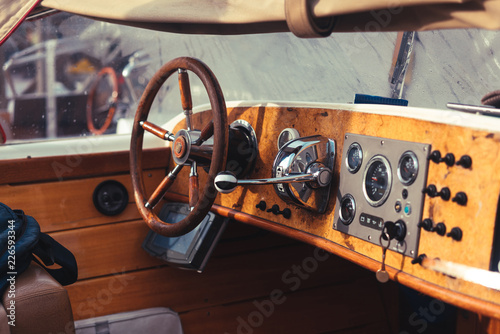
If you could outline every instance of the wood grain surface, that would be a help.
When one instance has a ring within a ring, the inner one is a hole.
[[[337,231],[332,228],[339,179],[344,133],[354,133],[391,139],[431,144],[433,150],[440,150],[443,155],[452,151],[457,159],[465,153],[472,157],[473,165],[468,169],[456,166],[449,167],[444,164],[429,163],[427,184],[435,184],[438,189],[449,187],[453,196],[460,191],[466,192],[469,201],[465,207],[452,202],[426,196],[423,211],[423,218],[431,218],[436,222],[444,222],[449,230],[453,227],[461,227],[464,237],[460,242],[422,230],[420,241],[419,253],[482,269],[489,269],[497,208],[500,191],[500,133],[485,131],[402,117],[329,109],[269,107],[237,107],[228,110],[230,123],[236,119],[244,119],[254,127],[259,142],[259,153],[255,168],[248,178],[266,178],[271,176],[272,163],[278,151],[276,143],[279,133],[286,127],[296,128],[302,136],[320,134],[336,141],[337,152],[329,206],[324,214],[313,213],[283,202],[276,194],[272,186],[254,186],[238,187],[233,193],[219,196],[217,204],[267,220],[290,229],[290,236],[296,231],[304,232],[318,239],[331,242],[372,260],[381,261],[382,255],[381,247]],[[486,301],[490,316],[500,317],[500,292],[461,280],[442,275],[411,264],[411,258],[389,250],[386,263],[393,269],[391,279],[397,279],[397,273],[402,272],[439,287],[475,298],[477,302]],[[277,203],[281,209],[288,207],[292,212],[291,220],[259,210],[254,206],[262,200],[266,201],[269,207]],[[193,121],[198,126],[207,123],[206,114],[194,114]],[[173,187],[172,191],[185,195],[182,189]],[[445,292],[438,298],[448,300]],[[450,298],[456,305],[458,298]]]
[[[35,217],[41,226],[42,232],[51,232],[92,226],[136,219],[140,218],[133,196],[130,175],[126,174],[117,175],[59,182],[53,182],[19,185],[0,185],[0,197],[4,203],[15,209],[22,209],[27,214]],[[129,202],[126,208],[121,214],[113,216],[105,216],[96,209],[93,202],[93,191],[102,182],[107,180],[115,180],[123,184],[127,190],[129,197]],[[153,170],[144,172],[146,187],[151,191],[159,184],[164,176],[164,170]]]

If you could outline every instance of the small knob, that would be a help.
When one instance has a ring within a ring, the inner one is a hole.
[[[287,208],[284,208],[286,209],[282,209],[284,210],[280,212],[283,216],[285,219],[289,219],[291,216],[291,210]]]
[[[260,209],[261,211],[265,211],[267,206],[265,201],[260,201],[256,206],[256,208]]]
[[[279,205],[275,204],[270,208],[272,209],[268,209],[267,212],[271,212],[275,215],[277,215],[281,212],[280,211]]]
[[[448,232],[447,237],[451,237],[452,239],[457,241],[461,241],[463,234],[462,230],[458,227],[453,227],[449,233]]]
[[[466,193],[462,192],[458,192],[452,200],[454,202],[460,205],[465,206],[467,203],[468,199]]]
[[[436,194],[439,196],[444,200],[447,201],[450,199],[451,195],[450,189],[447,187],[443,187],[440,192]]]
[[[437,196],[438,194],[436,186],[432,184],[431,183],[428,187],[423,190],[423,193],[427,194],[429,197],[433,198]]]
[[[439,164],[441,161],[441,155],[440,151],[436,150],[430,154],[430,155],[428,159],[432,161],[437,164]]]
[[[447,153],[444,158],[441,158],[439,162],[444,162],[447,166],[452,167],[455,163],[455,157],[453,153]]]
[[[446,234],[446,226],[443,222],[436,224],[436,225],[432,230],[432,232],[436,232],[438,235],[443,236]]]
[[[471,157],[467,155],[463,155],[456,163],[456,165],[461,166],[464,168],[470,168],[472,165],[472,161]]]
[[[425,219],[417,225],[418,227],[422,228],[427,231],[432,231],[433,227],[433,221],[431,219],[427,218]]]

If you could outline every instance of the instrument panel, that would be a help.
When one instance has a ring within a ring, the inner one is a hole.
[[[336,199],[335,214],[332,226],[336,230],[381,246],[381,238],[390,239],[389,249],[402,253],[413,258],[418,255],[418,250],[420,230],[419,226],[422,216],[425,184],[427,179],[428,157],[430,150],[430,145],[426,144],[389,139],[349,133],[345,135],[341,161],[339,192]]]

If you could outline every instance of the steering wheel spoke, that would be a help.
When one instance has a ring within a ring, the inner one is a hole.
[[[142,128],[147,131],[160,138],[165,140],[172,141],[174,140],[174,134],[173,134],[167,130],[150,122],[146,121],[140,121],[139,123]]]
[[[162,181],[158,187],[155,190],[146,203],[145,207],[151,209],[155,207],[163,197],[167,191],[173,183],[177,177],[177,176],[182,169],[184,165],[177,165]]]
[[[200,134],[200,136],[193,144],[193,145],[200,146],[200,145],[214,135],[214,125],[212,119],[202,130]]]
[[[186,118],[186,125],[188,130],[192,130],[192,122],[191,118],[192,112],[192,99],[190,87],[188,72],[184,69],[178,68],[178,77],[180,92],[182,106],[184,114]]]
[[[197,203],[199,199],[199,183],[197,169],[197,164],[194,160],[191,165],[191,171],[189,177],[189,204],[190,208],[194,208]]]

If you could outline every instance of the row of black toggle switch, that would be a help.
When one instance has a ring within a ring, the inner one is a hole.
[[[438,235],[443,236],[445,235],[457,241],[461,241],[463,234],[462,230],[458,227],[453,227],[449,233],[445,233],[447,229],[445,224],[441,222],[434,225],[432,219],[427,218],[418,224],[418,227],[430,232],[436,232]]]
[[[443,200],[447,201],[449,200],[451,196],[451,192],[449,188],[447,187],[442,188],[438,193],[436,186],[432,184],[431,183],[428,187],[423,190],[423,193],[427,194],[429,197],[433,198],[438,196],[442,198]],[[468,198],[465,192],[458,192],[452,199],[452,201],[460,205],[465,206],[467,203]]]
[[[464,168],[470,168],[472,165],[472,160],[470,156],[466,155],[463,155],[455,164],[455,157],[453,153],[447,153],[443,158],[441,155],[440,151],[436,150],[430,154],[429,159],[430,160],[438,164],[442,162],[444,162],[447,166],[451,167],[454,165],[461,166]]]
[[[450,237],[454,240],[461,241],[463,236],[462,230],[458,227],[453,227],[450,232],[446,233],[447,229],[445,224],[442,222],[436,224],[435,225],[431,219],[427,218],[418,224],[418,227],[430,232],[436,232],[438,235]],[[455,162],[455,157],[453,153],[448,153],[442,158],[440,151],[436,150],[430,154],[429,159],[430,160],[437,164],[444,162],[447,166],[451,167],[455,165],[465,168],[471,168],[472,164],[472,158],[468,155],[463,155],[459,160]],[[422,191],[431,198],[438,197],[446,201],[450,200],[451,196],[451,190],[447,187],[443,187],[438,193],[436,186],[431,184]],[[461,191],[456,193],[452,200],[454,202],[462,206],[466,206],[468,199],[466,193]]]
[[[283,215],[284,218],[289,219],[291,216],[291,210],[287,208],[286,208],[281,211],[279,207],[279,205],[275,204],[269,209],[266,210],[267,206],[266,202],[264,201],[260,201],[256,206],[256,208],[260,209],[261,211],[265,211],[273,213],[275,215]]]

